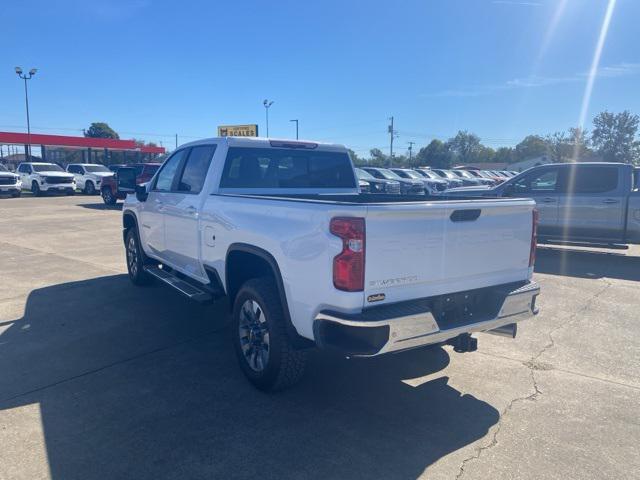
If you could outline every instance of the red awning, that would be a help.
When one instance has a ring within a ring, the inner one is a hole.
[[[32,133],[30,136],[25,133],[7,132],[0,132],[0,144],[15,144],[22,145],[26,144],[52,146],[94,148],[118,150],[124,150],[139,151],[145,153],[157,153],[161,154],[165,153],[165,147],[143,146],[137,146],[134,140],[127,140],[100,138],[80,137],[56,135],[36,134]]]

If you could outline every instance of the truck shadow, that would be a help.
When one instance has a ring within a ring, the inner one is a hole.
[[[161,287],[133,288],[124,274],[34,289],[27,298],[23,316],[12,322],[1,319],[6,329],[0,336],[0,412],[16,408],[7,427],[19,437],[30,429],[20,425],[20,407],[36,403],[39,407],[50,474],[53,479],[136,478],[372,478],[414,478],[439,459],[483,437],[499,418],[499,412],[487,403],[448,385],[445,375],[412,388],[402,380],[441,372],[449,363],[448,353],[441,347],[367,360],[349,360],[319,352],[312,354],[307,375],[298,387],[271,396],[254,390],[242,376],[234,357],[225,305],[220,303],[205,307],[194,304]],[[33,462],[24,446],[24,458],[15,458],[16,465]]]
[[[596,279],[605,277],[633,281],[640,281],[640,257],[606,251],[584,250],[543,246],[537,249],[535,269],[537,273]]]
[[[114,205],[108,205],[103,202],[98,203],[90,203],[78,204],[77,206],[89,209],[96,210],[122,210],[123,206],[123,202],[119,202]]]

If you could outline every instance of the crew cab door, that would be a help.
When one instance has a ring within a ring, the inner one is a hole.
[[[618,165],[584,164],[580,164],[563,169],[565,173],[559,195],[559,220],[562,227],[563,238],[574,241],[597,239],[612,241],[619,241],[623,239],[626,203],[627,196],[630,190],[630,179],[626,179],[624,175],[629,173],[628,169],[622,168]]]
[[[163,261],[166,259],[165,242],[165,205],[170,199],[172,190],[177,179],[177,175],[182,162],[188,150],[183,149],[175,152],[170,158],[166,160],[158,174],[153,181],[146,201],[141,203],[141,232],[142,240],[154,256]]]
[[[559,168],[551,166],[543,168],[537,169],[531,172],[523,174],[511,184],[506,187],[504,196],[533,198],[536,203],[536,207],[539,213],[538,235],[543,236],[548,236],[557,235],[560,229],[559,216],[559,180],[562,175]]]
[[[206,272],[201,268],[200,255],[201,243],[199,225],[199,218],[203,197],[208,194],[203,188],[216,145],[203,145],[190,148],[184,158],[179,170],[173,191],[166,198],[164,206],[165,230],[165,249],[164,258],[169,265],[187,274],[200,279],[206,282]]]
[[[73,174],[76,182],[76,184],[79,189],[83,189],[85,187],[84,180],[84,174],[83,167],[76,165],[71,165],[67,167],[67,172]]]
[[[23,187],[23,189],[27,189],[31,188],[31,182],[30,178],[31,170],[31,166],[29,165],[23,164],[19,166],[17,174],[18,173],[19,174]]]

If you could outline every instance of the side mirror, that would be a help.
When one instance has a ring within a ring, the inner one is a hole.
[[[145,184],[138,185],[136,186],[135,191],[136,197],[138,201],[143,202],[147,200],[148,196],[148,192],[147,187],[148,187],[148,183],[143,183]]]
[[[136,192],[136,173],[134,168],[123,167],[118,169],[116,176],[117,182],[117,188],[119,192],[126,193],[132,193]]]

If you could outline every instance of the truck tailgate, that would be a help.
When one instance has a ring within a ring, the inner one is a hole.
[[[529,260],[531,242],[533,201],[526,199],[489,199],[479,200],[425,202],[412,204],[372,205],[367,207],[366,232],[365,288],[364,305],[368,306],[450,293],[524,280],[530,277]]]

